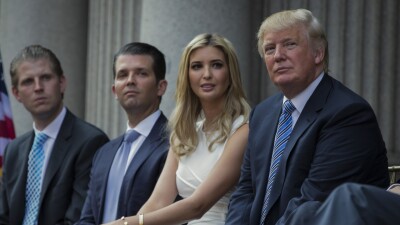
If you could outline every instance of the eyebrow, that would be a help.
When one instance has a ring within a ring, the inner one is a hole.
[[[144,67],[135,67],[137,68],[133,68],[133,71],[137,72],[140,71],[147,71],[152,70]],[[121,68],[121,69],[117,71],[117,73],[129,71],[131,69],[127,68]]]
[[[222,59],[217,58],[219,59],[213,59],[209,61],[211,62],[222,62],[226,61]],[[194,61],[190,62],[190,64],[195,63],[201,63],[204,61],[197,60],[199,61]]]
[[[288,37],[286,38],[282,38],[284,39],[277,41],[279,42],[266,42],[268,43],[264,42],[263,45],[264,48],[266,46],[269,45],[276,43],[283,43],[289,41],[294,40],[296,39],[292,37]]]

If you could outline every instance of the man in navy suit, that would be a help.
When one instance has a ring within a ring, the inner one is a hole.
[[[52,51],[39,45],[31,45],[21,50],[11,62],[10,70],[12,85],[12,92],[18,101],[22,103],[32,116],[33,120],[33,130],[21,135],[7,145],[4,155],[3,182],[0,194],[0,224],[14,225],[29,224],[52,225],[72,224],[79,220],[87,192],[91,165],[94,154],[102,145],[108,141],[108,137],[99,129],[78,118],[63,105],[63,97],[66,87],[66,80],[59,60]],[[34,140],[43,135],[47,136],[42,149],[43,158],[34,158]],[[40,171],[40,176],[37,180],[33,179],[33,171]],[[42,162],[40,167],[33,166],[35,162]]]
[[[328,45],[324,31],[317,19],[307,10],[300,9],[275,13],[264,20],[258,33],[258,49],[265,62],[271,81],[283,92],[270,97],[253,108],[249,123],[250,130],[247,150],[244,157],[239,184],[231,199],[226,224],[232,225],[285,223],[285,217],[296,211],[296,208],[307,201],[324,200],[335,187],[349,181],[387,187],[389,183],[386,150],[374,112],[367,102],[328,74]],[[281,117],[286,118],[285,114],[289,115],[283,124],[282,134],[275,135]],[[282,104],[287,101],[294,108],[293,112],[282,112]],[[275,149],[283,146],[279,155]],[[279,142],[281,138],[287,140]]]
[[[115,54],[113,67],[114,79],[112,91],[126,113],[128,120],[126,133],[104,145],[95,156],[91,173],[88,195],[86,199],[81,218],[77,224],[98,224],[105,223],[130,215],[135,215],[151,194],[164,165],[169,145],[169,138],[166,130],[167,120],[159,108],[162,96],[166,91],[167,83],[165,79],[166,67],[164,56],[157,48],[148,44],[135,42],[125,45]],[[127,155],[121,159],[120,155],[124,148],[124,139],[133,131],[138,133],[138,137],[130,144]],[[120,159],[127,160],[122,168],[116,169],[121,165]]]

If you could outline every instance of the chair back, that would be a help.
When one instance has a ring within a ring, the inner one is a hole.
[[[396,166],[396,165],[394,166],[390,166],[388,167],[390,180],[390,184],[396,183],[397,179],[398,180],[400,176],[400,166]]]

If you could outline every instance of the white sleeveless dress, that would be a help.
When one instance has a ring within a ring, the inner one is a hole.
[[[213,145],[213,151],[209,151],[205,133],[202,130],[204,120],[200,120],[196,125],[199,143],[196,149],[191,153],[180,158],[178,168],[176,174],[176,180],[178,192],[181,197],[185,198],[191,195],[195,190],[206,178],[223,152],[226,143],[216,144]],[[227,193],[207,212],[198,220],[194,220],[188,223],[188,225],[224,225],[226,217],[229,200],[232,193],[232,190]],[[240,116],[234,121],[231,132],[231,136],[243,122],[243,116]]]

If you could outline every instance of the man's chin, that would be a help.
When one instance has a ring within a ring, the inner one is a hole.
[[[293,80],[288,77],[280,77],[280,78],[275,80],[274,83],[277,87],[281,88],[285,88],[290,86],[293,85]]]
[[[46,119],[50,117],[55,117],[59,112],[58,108],[53,106],[54,107],[47,105],[41,105],[39,106],[34,108],[29,110],[30,109],[27,109],[34,117],[42,119]]]
[[[138,108],[141,105],[135,100],[136,101],[131,100],[133,101],[126,101],[123,103],[121,103],[121,105],[126,111],[130,111],[130,110]]]

